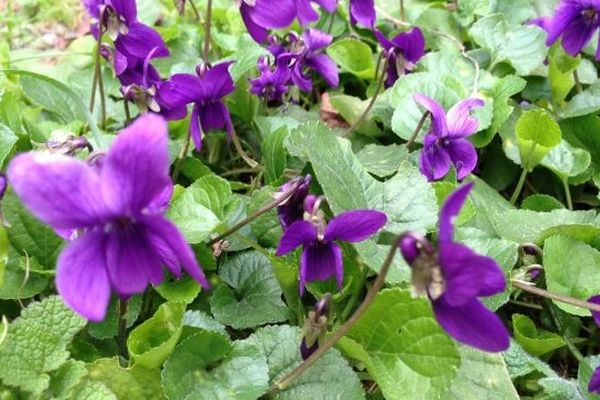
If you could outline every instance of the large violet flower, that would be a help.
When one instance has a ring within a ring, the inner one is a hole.
[[[234,82],[227,68],[234,62],[224,62],[208,68],[202,65],[196,67],[197,75],[187,74],[175,74],[160,87],[161,98],[173,107],[190,103],[194,104],[191,118],[190,131],[197,150],[201,150],[202,142],[202,135],[213,129],[225,129],[230,137],[233,133],[233,127],[229,111],[224,102],[223,98],[235,90]]]
[[[263,56],[258,59],[258,69],[260,73],[260,77],[250,80],[251,85],[250,92],[256,95],[264,98],[268,101],[282,101],[284,96],[288,91],[288,86],[291,76],[291,71],[286,60],[282,58],[278,59],[275,66],[270,67],[268,57]]]
[[[596,0],[562,0],[554,16],[537,19],[532,22],[547,31],[548,35],[546,43],[549,46],[556,42],[562,36],[562,45],[565,51],[572,56],[576,56],[587,44],[600,26],[600,1]],[[596,59],[600,61],[600,45],[596,54]]]
[[[477,98],[469,98],[460,102],[451,108],[446,115],[441,105],[434,100],[421,94],[415,94],[412,98],[430,112],[432,121],[429,133],[425,136],[424,145],[420,158],[420,168],[422,173],[431,181],[443,178],[449,171],[451,163],[456,167],[457,179],[461,180],[472,172],[477,163],[477,153],[472,143],[465,138],[476,132],[479,126],[478,121],[470,116],[471,110],[476,107],[484,107],[484,101]]]
[[[379,30],[375,30],[374,33],[380,44],[384,49],[388,64],[385,86],[386,88],[392,86],[399,77],[411,71],[416,67],[416,63],[423,57],[425,48],[425,40],[421,30],[417,26],[409,31],[400,33],[389,41]]]
[[[351,23],[354,25],[360,25],[366,28],[373,28],[376,18],[376,14],[374,0],[350,0],[350,13]]]
[[[294,0],[278,0],[276,5],[270,0],[237,0],[240,8],[240,13],[250,35],[256,42],[260,43],[266,40],[269,29],[279,29],[288,27],[292,23],[296,16],[296,8]]]
[[[382,212],[371,210],[355,210],[342,213],[333,218],[326,225],[323,214],[318,207],[319,200],[315,201],[313,196],[308,196],[305,202],[305,209],[306,213],[304,219],[295,222],[285,230],[276,253],[277,257],[284,255],[301,246],[303,247],[300,263],[300,295],[304,293],[305,283],[318,280],[323,281],[335,275],[338,286],[341,290],[343,275],[342,250],[335,241],[359,242],[365,240],[376,233],[387,221],[386,215]]]
[[[301,38],[293,33],[288,35],[290,48],[276,57],[290,60],[290,66],[292,69],[292,82],[302,90],[308,92],[312,91],[312,79],[306,74],[307,70],[313,70],[322,76],[327,84],[331,87],[337,87],[339,83],[339,76],[336,64],[330,57],[323,53],[323,49],[329,45],[333,40],[332,36],[328,34],[315,29],[307,29]],[[270,46],[276,48],[276,46]]]
[[[505,277],[499,265],[491,258],[479,255],[463,245],[453,241],[453,220],[459,213],[474,184],[470,183],[463,186],[452,193],[445,202],[440,213],[439,244],[437,251],[425,238],[415,234],[406,234],[401,241],[401,250],[404,257],[411,267],[414,294],[426,296],[430,299],[436,319],[449,335],[461,342],[485,351],[496,352],[504,350],[509,347],[509,334],[499,317],[484,306],[477,297],[489,296],[502,292],[506,286]]]
[[[61,253],[57,261],[56,284],[59,293],[68,305],[87,319],[97,321],[104,319],[112,289],[123,299],[144,291],[148,283],[159,284],[164,280],[162,267],[166,267],[176,278],[182,275],[181,267],[205,287],[209,286],[192,250],[174,224],[167,220],[162,214],[172,191],[172,183],[169,177],[169,161],[167,145],[167,126],[162,118],[150,114],[141,117],[117,137],[99,167],[93,167],[79,160],[59,154],[32,152],[19,155],[13,159],[8,168],[8,178],[18,196],[33,214],[59,231],[76,230],[79,234]]]

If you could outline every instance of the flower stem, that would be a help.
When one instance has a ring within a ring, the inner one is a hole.
[[[212,0],[208,0],[207,5],[205,21],[204,25],[204,29],[205,37],[204,39],[203,56],[204,61],[207,65],[209,62],[209,57],[211,32],[212,6]]]
[[[188,0],[188,2],[190,5],[197,21],[200,21],[201,19],[200,15],[197,8],[192,0]]]
[[[129,103],[127,99],[125,98],[123,98],[124,110],[126,118],[125,125],[126,128],[130,123],[131,121],[130,109],[129,108]]]
[[[383,86],[386,74],[384,73],[387,69],[390,60],[386,58],[381,72],[379,78],[375,92],[372,97],[369,103],[362,114],[359,117],[346,131],[344,136],[348,136],[365,120],[374,105],[377,98],[380,93]]]
[[[272,209],[283,203],[291,197],[295,192],[302,182],[299,180],[288,189],[271,202],[267,204],[258,210],[253,214],[249,216],[232,227],[225,232],[207,242],[207,246],[211,246],[227,237],[266,213]]]
[[[118,338],[117,336],[118,344],[118,348],[120,356],[128,360],[128,352],[126,343],[127,337],[127,327],[128,301],[129,300],[119,299],[118,308],[119,319],[118,322]]]
[[[571,197],[570,187],[568,183],[568,181],[565,177],[565,179],[562,179],[563,186],[564,188],[567,205],[568,209],[572,211],[573,210],[572,195]]]
[[[400,17],[402,21],[404,21],[406,20],[405,9],[404,0],[400,0]]]
[[[522,168],[522,172],[517,185],[510,200],[511,204],[515,204],[523,188],[527,174],[527,168]]]
[[[406,143],[406,148],[408,148],[414,143],[424,124],[427,118],[429,117],[430,113],[429,111],[425,111],[418,123],[417,128],[416,126],[415,130],[409,139]]]
[[[331,33],[335,19],[335,18],[337,11],[336,9],[335,11],[331,13],[329,22],[328,26],[327,31],[328,34],[332,34]]]
[[[573,343],[567,335],[563,331],[562,325],[556,313],[555,307],[549,299],[545,302],[552,320],[557,330],[560,334],[564,340],[569,350],[576,359],[580,363],[584,361],[584,357],[577,347]]]
[[[574,71],[573,69],[573,76],[575,83],[576,90],[578,94],[583,92],[582,86],[580,82],[579,77],[577,70],[576,68]]]
[[[92,84],[92,89],[89,108],[90,108],[90,113],[93,113],[95,105],[96,89],[97,87],[99,92],[100,97],[101,109],[101,123],[100,125],[102,129],[105,129],[106,112],[106,107],[104,95],[104,89],[101,70],[101,49],[103,33],[103,29],[102,24],[98,24],[98,35],[97,44],[94,63],[95,64],[93,81]]]
[[[592,303],[582,300],[574,298],[569,296],[558,294],[550,292],[544,289],[539,288],[528,282],[513,279],[511,282],[512,286],[519,289],[524,291],[530,293],[549,299],[574,306],[590,310],[596,312],[600,312],[600,305]]]
[[[260,165],[250,157],[245,151],[242,147],[238,137],[235,131],[232,126],[231,135],[231,139],[238,154],[245,162],[250,168],[256,168]]]
[[[172,177],[173,182],[176,183],[178,177],[180,172],[183,161],[188,152],[190,143],[191,134],[188,131],[188,133],[185,140],[175,165]]]
[[[361,271],[361,275],[359,279],[359,283],[358,288],[352,295],[346,306],[342,312],[341,316],[341,320],[346,320],[350,314],[354,307],[362,291],[361,290],[365,283],[368,276],[369,268],[365,265],[363,265],[363,270]]]
[[[385,279],[396,253],[397,248],[403,236],[399,236],[394,242],[378,275],[373,284],[367,293],[363,301],[357,309],[352,315],[337,331],[321,344],[316,351],[293,370],[284,377],[276,382],[270,389],[268,393],[272,395],[286,388],[298,377],[311,367],[315,362],[341,339],[363,315],[367,310],[374,300],[379,291],[384,285]]]

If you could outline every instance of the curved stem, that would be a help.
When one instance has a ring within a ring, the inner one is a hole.
[[[429,111],[425,111],[420,120],[415,130],[409,139],[406,143],[406,147],[408,148],[414,143],[426,120],[429,117],[430,113]]]
[[[238,154],[250,168],[256,168],[260,165],[255,161],[246,153],[242,147],[238,137],[235,131],[232,126],[231,135],[231,139]]]
[[[117,336],[119,353],[124,359],[128,359],[128,352],[126,343],[127,337],[127,322],[128,304],[128,300],[119,299],[118,307],[119,311],[118,329],[118,338]]]
[[[523,188],[527,174],[527,169],[523,167],[522,172],[517,185],[510,200],[511,204],[515,204]]]
[[[400,0],[400,14],[401,20],[405,21],[406,20],[405,9],[404,0]]]
[[[570,188],[568,181],[568,179],[564,178],[566,179],[562,179],[563,186],[564,188],[567,205],[568,209],[572,211],[573,210],[573,206],[571,193]]]
[[[333,26],[335,18],[337,11],[336,9],[333,13],[332,11],[330,18],[328,26],[327,31],[328,34],[332,34],[331,33]]]
[[[130,124],[131,120],[131,116],[129,107],[129,103],[127,99],[125,98],[123,98],[124,106],[124,110],[126,118],[125,127],[125,128]]]
[[[274,208],[288,200],[295,192],[302,182],[299,180],[289,188],[289,189],[282,193],[273,201],[264,206],[258,210],[253,214],[244,219],[222,234],[214,238],[207,242],[207,246],[211,246],[222,240],[226,237],[232,234],[243,227],[269,211]]]
[[[176,182],[180,172],[183,161],[188,152],[190,143],[191,134],[188,131],[188,133],[185,140],[175,165],[172,177],[172,179],[174,183]]]
[[[188,0],[188,2],[190,5],[197,21],[200,21],[201,19],[200,15],[197,8],[196,7],[193,1],[194,0]]]
[[[578,94],[583,92],[581,91],[583,91],[581,83],[579,79],[579,77],[577,69],[573,70],[573,76],[575,83],[576,90]]]
[[[298,377],[311,367],[315,362],[341,339],[353,326],[367,310],[374,300],[377,294],[384,284],[386,276],[390,268],[402,236],[395,240],[377,277],[372,286],[367,293],[363,301],[354,313],[338,330],[319,346],[319,348],[309,357],[284,377],[275,383],[269,390],[269,394],[274,394],[286,388]]]
[[[209,62],[210,40],[212,12],[212,0],[208,0],[207,5],[204,29],[205,36],[204,40],[203,55],[204,61],[207,65]]]
[[[561,323],[556,312],[555,307],[550,300],[547,299],[545,302],[548,308],[549,313],[554,324],[557,330],[560,334],[565,342],[569,350],[576,359],[580,362],[584,361],[584,357],[579,350],[573,343],[567,335],[563,332],[563,328]]]
[[[386,58],[386,59],[383,65],[382,71],[380,74],[377,86],[375,92],[365,110],[359,117],[346,131],[344,136],[347,136],[355,130],[366,118],[374,105],[377,98],[380,93],[383,86],[386,74],[384,73],[387,69],[390,60]]]
[[[539,288],[531,284],[531,283],[518,280],[512,280],[511,282],[512,286],[517,288],[523,291],[530,293],[549,299],[585,309],[596,312],[600,312],[600,305],[592,303],[586,301],[563,295],[550,292],[544,289]]]

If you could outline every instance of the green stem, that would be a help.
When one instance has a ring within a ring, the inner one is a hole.
[[[386,58],[381,72],[379,78],[377,86],[375,92],[365,110],[359,117],[346,131],[344,136],[347,136],[353,132],[366,118],[374,105],[377,98],[380,93],[383,86],[386,75],[385,71],[386,71],[390,60]]]
[[[400,16],[402,21],[406,21],[405,9],[404,0],[400,0]]]
[[[577,307],[590,310],[591,311],[600,312],[600,305],[582,300],[578,299],[568,296],[550,292],[546,290],[539,288],[528,282],[521,281],[512,279],[511,282],[512,286],[526,292],[530,293],[552,300],[571,305]]]
[[[194,3],[192,0],[188,0],[188,2],[190,5],[197,21],[200,21],[201,19],[199,12]]]
[[[362,290],[361,290],[365,283],[367,279],[369,271],[368,267],[365,265],[363,265],[363,270],[361,271],[361,275],[359,279],[358,289],[353,293],[351,298],[342,312],[341,316],[341,320],[346,320],[352,311],[359,297]]]
[[[302,182],[299,180],[288,189],[271,202],[267,204],[253,214],[244,219],[222,234],[218,236],[207,242],[207,246],[211,246],[217,243],[240,229],[266,213],[272,209],[283,203],[291,197],[295,192]]]
[[[191,134],[188,132],[185,140],[175,165],[172,178],[173,182],[176,183],[178,177],[184,160],[188,152],[190,143]]]
[[[527,168],[523,167],[522,172],[517,185],[510,200],[511,204],[515,204],[523,188],[527,174]]]
[[[409,139],[406,143],[406,147],[407,149],[414,143],[420,132],[424,124],[427,119],[431,114],[429,111],[425,111],[418,123],[417,128],[416,126],[415,130]]]
[[[333,26],[337,10],[336,9],[333,13],[332,11],[330,18],[328,26],[327,31],[328,34],[332,34],[331,33]]]
[[[204,27],[204,31],[205,35],[204,42],[203,55],[204,61],[208,66],[209,62],[210,40],[211,36],[212,2],[212,0],[208,0],[207,5],[205,22]]]
[[[572,211],[573,209],[572,197],[571,196],[570,187],[568,183],[568,181],[565,177],[565,179],[562,179],[562,181],[565,193],[567,205],[568,209]]]
[[[576,90],[578,94],[582,92],[583,91],[582,86],[580,82],[579,77],[577,70],[576,68],[574,71],[573,69],[573,76],[575,83]]]
[[[129,103],[127,99],[125,98],[123,98],[124,110],[126,118],[125,127],[126,127],[130,124],[131,120],[130,110],[129,107]]]
[[[235,149],[238,154],[250,168],[257,168],[259,164],[255,161],[247,154],[243,148],[235,131],[232,126],[231,139],[232,141]]]
[[[99,93],[100,97],[101,109],[101,123],[100,125],[102,129],[105,129],[106,112],[106,106],[105,102],[103,81],[102,77],[101,68],[101,48],[103,33],[103,29],[102,24],[98,24],[98,37],[96,50],[95,55],[95,61],[94,76],[92,86],[92,91],[90,101],[90,113],[93,113],[95,104],[96,90],[97,86]]]
[[[118,308],[119,313],[118,328],[118,347],[120,356],[128,360],[128,352],[126,343],[127,339],[127,324],[128,304],[128,300],[119,299]]]
[[[550,315],[553,322],[557,330],[560,334],[564,340],[569,350],[576,359],[580,363],[584,361],[584,357],[579,350],[570,339],[563,330],[559,319],[553,304],[550,300],[546,300],[546,304]]]
[[[402,236],[400,236],[395,241],[388,254],[379,274],[359,307],[352,315],[337,331],[321,344],[319,348],[309,357],[288,374],[279,380],[270,388],[268,393],[273,395],[287,388],[294,380],[300,376],[307,370],[324,354],[340,340],[364,314],[372,303],[379,291],[384,286],[385,278],[390,268]]]

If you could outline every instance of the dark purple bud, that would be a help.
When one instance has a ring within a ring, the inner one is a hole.
[[[330,309],[332,298],[331,294],[327,293],[324,297],[315,304],[314,310],[317,318],[323,316],[327,317]]]
[[[310,194],[309,193],[304,200],[304,211],[309,214],[314,214],[316,210],[314,209],[317,208],[318,197],[314,195]]]
[[[540,266],[532,266],[532,267],[529,271],[529,277],[531,281],[533,281],[537,279],[541,274],[542,270],[542,267]]]
[[[7,180],[6,175],[2,172],[0,172],[0,200],[3,198],[7,188]]]
[[[312,179],[311,175],[306,175],[295,178],[281,186],[278,191],[274,196],[277,198],[295,187],[294,193],[284,201],[277,207],[278,216],[283,229],[287,229],[290,225],[299,220],[303,219],[304,211],[304,200],[308,194],[310,185]]]
[[[424,251],[428,253],[434,252],[432,247],[425,237],[417,233],[409,232],[402,235],[399,246],[403,257],[408,264],[412,265],[415,261],[422,253]]]
[[[308,347],[305,338],[303,338],[300,347],[300,353],[303,360],[305,360],[311,356],[319,347],[319,346],[318,342],[315,342],[312,347]]]

